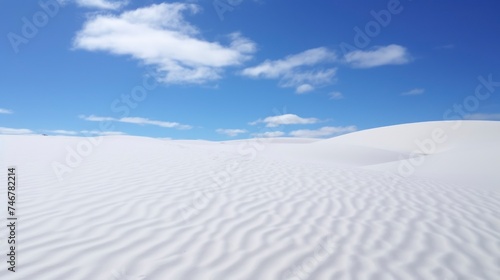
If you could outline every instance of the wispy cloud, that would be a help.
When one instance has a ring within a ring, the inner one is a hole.
[[[33,133],[35,132],[29,129],[22,129],[12,128],[0,127],[0,134],[13,135],[31,134],[35,134]]]
[[[14,112],[11,110],[0,108],[0,114],[11,114]]]
[[[143,125],[152,125],[166,128],[187,129],[191,129],[193,126],[181,124],[176,122],[170,122],[154,120],[151,120],[147,118],[137,117],[129,117],[119,118],[107,117],[103,117],[92,115],[89,116],[81,115],[78,117],[87,121],[94,121],[98,122],[103,121],[112,121],[117,122],[134,124]]]
[[[285,133],[281,131],[269,131],[271,132],[257,133],[252,134],[252,136],[262,138],[269,138],[280,137],[285,135]]]
[[[176,122],[167,122],[163,121],[151,120],[146,118],[136,117],[126,117],[118,120],[119,122],[136,124],[143,125],[153,125],[166,128],[188,129],[189,129],[193,128],[192,127],[188,125],[184,125]]]
[[[425,91],[425,89],[421,88],[416,88],[402,93],[400,94],[404,96],[415,95],[420,95],[424,93]]]
[[[211,42],[204,39],[197,27],[187,22],[184,17],[184,13],[197,13],[200,9],[199,5],[186,3],[161,3],[138,9],[124,12],[117,16],[110,14],[98,14],[88,19],[81,30],[77,33],[73,43],[74,48],[90,51],[101,51],[119,55],[129,55],[145,64],[155,66],[161,81],[165,83],[203,83],[220,78],[224,68],[239,65],[251,58],[251,54],[255,52],[256,48],[255,44],[238,33],[234,33],[227,36],[227,46],[217,42]]]
[[[313,91],[314,89],[314,87],[312,85],[308,84],[303,84],[299,86],[296,89],[296,93],[301,94]]]
[[[465,119],[472,120],[500,120],[500,113],[476,113],[474,114],[468,114],[464,116]]]
[[[82,115],[80,115],[79,118],[83,119],[83,120],[99,122],[108,121],[118,121],[120,120],[112,117],[101,117],[93,115],[88,116]]]
[[[100,135],[104,136],[109,135],[125,135],[125,133],[118,131],[110,131],[90,130],[72,131],[68,130],[47,130],[46,132],[48,133],[60,135],[73,135],[71,136],[78,135],[88,136],[91,135]]]
[[[226,135],[232,137],[234,137],[240,134],[246,133],[249,131],[242,129],[217,129],[216,131],[217,133]]]
[[[279,79],[279,85],[282,87],[291,87],[295,88],[297,93],[303,93],[311,91],[316,87],[325,85],[334,82],[337,70],[337,68],[324,68],[324,64],[336,62],[338,56],[332,51],[323,47],[310,49],[300,53],[288,56],[283,59],[277,60],[267,60],[256,66],[247,68],[242,71],[242,75],[254,78]]]
[[[344,58],[346,63],[356,68],[369,68],[381,66],[386,65],[397,65],[410,63],[412,59],[408,51],[405,47],[398,45],[392,44],[387,46],[379,46],[367,51],[357,50],[347,53]]]
[[[83,130],[79,133],[86,135],[95,135],[104,136],[121,135],[126,135],[125,133],[118,131],[108,131],[90,130]]]
[[[303,124],[313,124],[319,122],[319,119],[313,118],[304,118],[297,116],[299,115],[291,114],[285,114],[283,115],[266,117],[265,119],[260,119],[256,121],[250,123],[250,125],[255,125],[259,123],[265,123],[267,128],[268,127],[276,127],[282,125]]]
[[[330,99],[337,100],[343,99],[344,97],[342,93],[337,91],[335,92],[333,92],[329,93],[329,95]]]
[[[46,132],[57,134],[64,135],[76,135],[80,133],[76,131],[62,130],[50,130]]]
[[[346,133],[353,132],[357,130],[356,126],[349,126],[345,127],[340,126],[336,127],[323,127],[319,129],[315,130],[303,129],[305,130],[297,130],[290,132],[290,135],[295,137],[310,138],[320,138],[324,137],[333,136]]]
[[[129,1],[123,0],[117,0],[113,1],[105,0],[75,0],[75,1],[77,5],[82,7],[99,9],[108,10],[116,10],[121,8],[127,5]]]

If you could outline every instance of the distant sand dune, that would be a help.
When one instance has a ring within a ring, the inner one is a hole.
[[[18,193],[19,229],[19,263],[15,278],[4,268],[0,269],[0,279],[170,279],[378,279],[497,279],[500,274],[500,141],[500,126],[498,122],[466,122],[461,129],[451,130],[449,122],[432,122],[369,130],[320,141],[271,141],[252,159],[239,153],[237,148],[243,141],[224,144],[162,140],[124,136],[105,137],[82,161],[59,181],[52,168],[53,161],[64,163],[68,147],[77,147],[83,139],[74,137],[0,136],[5,149],[4,164],[18,165],[20,185]],[[448,137],[409,177],[398,174],[400,158],[411,154],[415,147],[414,139],[423,139],[436,127],[449,131]],[[4,206],[6,190],[2,186],[0,194]],[[0,236],[6,236],[5,226],[1,228]]]

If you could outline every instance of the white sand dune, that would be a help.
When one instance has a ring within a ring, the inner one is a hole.
[[[108,136],[93,144],[85,137],[0,136],[2,169],[1,178],[5,182],[7,164],[17,166],[19,179],[17,208],[19,220],[16,273],[9,272],[4,261],[0,272],[0,279],[157,279],[161,280],[192,279],[296,279],[499,279],[500,269],[500,122],[469,122],[456,129],[455,122],[433,122],[403,125],[363,131],[321,141],[272,139],[223,142],[162,140],[127,136]],[[441,136],[433,149],[420,149],[415,141],[433,139],[436,129],[445,131],[446,140]],[[6,186],[0,189],[0,209],[6,209]],[[1,253],[5,256],[7,242],[1,237]],[[400,166],[410,161],[411,173]],[[67,166],[65,174],[53,170],[62,166]],[[2,226],[0,236],[7,236],[6,227]]]
[[[399,125],[362,131],[320,141],[308,146],[281,146],[268,153],[278,157],[295,158],[299,155],[301,160],[320,161],[329,163],[359,167],[389,172],[411,178],[416,177],[434,178],[459,184],[498,188],[500,181],[500,122],[486,121],[440,121]]]

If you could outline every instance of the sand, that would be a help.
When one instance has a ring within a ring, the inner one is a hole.
[[[441,279],[498,279],[500,272],[500,122],[463,121],[459,122],[428,122],[387,127],[357,132],[325,140],[276,138],[219,142],[170,140],[128,136],[109,136],[98,138],[26,135],[0,135],[1,173],[0,204],[2,223],[7,224],[7,166],[17,166],[17,192],[16,273],[11,273],[5,260],[0,267],[0,279],[169,279],[252,279]],[[8,233],[5,224],[0,230],[1,254],[6,258]]]

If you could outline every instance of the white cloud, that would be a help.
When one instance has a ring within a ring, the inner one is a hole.
[[[110,117],[100,117],[93,115],[87,116],[83,115],[79,115],[79,118],[89,121],[101,122],[102,121],[118,121],[117,119]]]
[[[110,135],[125,135],[125,133],[118,131],[110,131],[90,130],[74,131],[64,130],[51,130],[46,132],[63,135],[76,135],[80,134],[87,135],[99,135],[103,136]]]
[[[267,60],[256,66],[247,68],[242,71],[242,75],[255,78],[280,79],[280,87],[295,87],[297,93],[302,93],[313,90],[315,87],[325,85],[334,82],[337,68],[323,68],[317,69],[318,66],[337,61],[337,56],[334,52],[320,46],[320,48],[310,49],[295,55],[291,55],[279,60]]]
[[[285,133],[281,131],[273,131],[269,132],[259,133],[252,134],[253,136],[263,138],[269,138],[280,137],[285,135]]]
[[[188,125],[183,125],[179,123],[175,122],[168,122],[162,121],[150,120],[146,118],[134,117],[126,117],[118,120],[119,122],[136,124],[143,125],[147,124],[150,125],[154,125],[166,128],[188,129],[191,129],[192,127]]]
[[[316,70],[297,72],[291,73],[287,75],[281,80],[279,85],[283,87],[295,87],[296,89],[300,86],[306,83],[312,86],[317,87],[323,86],[332,83],[336,81],[337,68],[332,68],[328,69]]]
[[[301,94],[309,92],[314,90],[314,87],[312,85],[308,84],[303,84],[301,85],[296,88],[296,92],[299,94]]]
[[[400,94],[406,96],[411,95],[420,95],[424,93],[425,91],[424,89],[420,88],[416,88],[411,90],[401,93],[403,94]]]
[[[290,135],[295,137],[310,138],[318,138],[337,135],[345,133],[352,132],[357,130],[356,126],[350,126],[344,127],[338,126],[340,127],[323,127],[319,129],[315,130],[307,130],[309,129],[301,130],[297,130],[290,132]]]
[[[15,135],[27,134],[31,134],[35,133],[31,130],[29,129],[20,129],[12,128],[0,127],[0,134]]]
[[[276,127],[280,125],[302,124],[313,124],[319,122],[319,120],[315,118],[303,118],[298,116],[294,114],[286,114],[282,115],[276,116],[271,116],[264,119],[260,119],[249,124],[254,125],[260,123],[265,123],[267,128],[268,127]]]
[[[268,60],[257,66],[244,69],[243,74],[248,76],[255,77],[278,78],[288,73],[293,69],[304,66],[311,66],[327,61],[334,61],[336,57],[335,53],[328,50],[328,49],[322,47],[320,48],[311,49],[298,54],[287,56],[285,59],[272,61]]]
[[[360,68],[369,68],[386,65],[396,65],[409,63],[411,61],[411,57],[409,53],[406,48],[399,45],[391,44],[393,45],[375,47],[371,50],[366,51],[358,50],[352,51],[346,54],[344,58],[347,63],[353,67]]]
[[[255,44],[238,33],[228,35],[229,46],[224,46],[217,42],[211,42],[203,39],[197,27],[192,25],[185,20],[184,13],[188,12],[195,13],[200,10],[199,5],[184,3],[162,3],[135,10],[127,11],[117,16],[109,14],[99,14],[89,18],[80,31],[76,35],[73,44],[76,49],[83,49],[89,51],[101,51],[113,54],[131,56],[145,64],[154,66],[160,75],[160,81],[167,83],[202,83],[220,78],[223,70],[226,67],[239,65],[251,58],[251,54],[256,50]]]
[[[69,135],[76,135],[79,133],[75,131],[61,130],[50,130],[52,131],[48,131],[48,132],[56,134]]]
[[[231,137],[234,137],[240,134],[247,133],[247,130],[241,129],[217,129],[216,132],[220,134],[224,134]]]
[[[0,108],[0,114],[11,114],[14,112],[12,110],[4,109]]]
[[[484,113],[477,113],[473,114],[468,114],[464,116],[465,119],[472,120],[500,120],[500,113],[494,113],[490,114]]]
[[[128,1],[122,1],[96,0],[76,0],[77,5],[83,7],[89,8],[93,8],[107,10],[116,10],[121,8],[128,4]]]
[[[333,92],[329,93],[330,100],[331,99],[336,100],[343,99],[344,97],[342,93],[337,91],[338,92]]]
[[[118,131],[108,131],[90,130],[92,131],[87,130],[83,130],[79,132],[85,135],[95,135],[104,136],[121,135],[125,135],[125,133]]]
[[[176,122],[167,122],[163,121],[151,120],[147,118],[135,117],[125,117],[120,119],[109,117],[101,117],[93,115],[87,116],[81,115],[78,117],[84,120],[100,122],[101,121],[111,121],[118,122],[135,124],[142,125],[153,125],[166,128],[187,129],[191,129],[193,126],[181,124]]]

